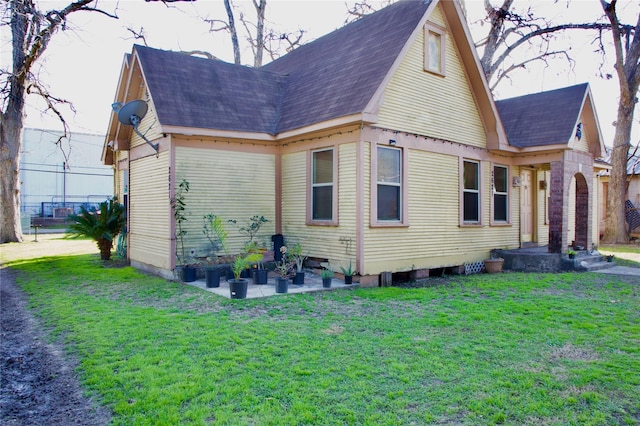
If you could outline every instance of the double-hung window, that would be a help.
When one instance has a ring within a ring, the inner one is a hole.
[[[509,211],[508,189],[509,175],[507,166],[494,165],[493,170],[493,221],[497,223],[507,223],[509,220],[508,210]]]
[[[311,155],[312,159],[311,195],[311,221],[334,221],[334,207],[334,149],[331,148],[313,151]]]
[[[463,163],[463,193],[462,197],[463,207],[463,224],[480,224],[480,163],[476,161],[464,160]]]
[[[377,220],[381,222],[388,221],[402,221],[402,154],[401,149],[389,147],[379,146],[377,148]]]

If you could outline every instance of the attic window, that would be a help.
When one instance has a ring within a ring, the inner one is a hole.
[[[446,40],[446,35],[445,30],[428,22],[425,27],[425,51],[424,70],[430,72],[444,76],[445,74],[445,62]]]

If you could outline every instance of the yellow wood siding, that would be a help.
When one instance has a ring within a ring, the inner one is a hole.
[[[149,141],[153,141],[161,137],[160,128],[160,124],[157,118],[156,112],[152,102],[150,100],[145,86],[143,85],[140,90],[140,94],[138,99],[146,100],[148,107],[147,113],[140,123],[138,129]],[[133,131],[131,131],[130,149],[140,145],[146,144],[146,142],[138,135]]]
[[[120,165],[128,161],[128,151],[117,151],[115,157],[114,164],[116,168],[114,174],[114,185],[115,193],[120,201],[124,200],[124,196],[128,190],[128,183],[127,186],[125,189],[126,180],[124,175],[128,173],[128,169],[124,169],[120,168]]]
[[[168,188],[169,166],[169,156],[166,152],[160,154],[158,158],[151,156],[131,162],[130,181],[129,210],[130,214],[129,229],[129,253],[132,260],[165,269],[170,269],[170,254],[171,250],[170,219],[171,215]]]
[[[512,221],[510,226],[490,226],[491,190],[491,162],[482,161],[482,183],[481,206],[483,217],[483,226],[475,227],[460,227],[459,157],[418,150],[405,150],[409,164],[408,191],[409,227],[389,228],[377,228],[365,227],[365,274],[377,274],[383,271],[394,271],[460,265],[466,262],[477,261],[487,257],[492,248],[516,248],[518,244],[519,220],[518,212],[519,198],[517,191],[510,190],[510,212]],[[510,174],[518,172],[511,169]]]
[[[579,123],[583,123],[582,135],[579,141],[575,136],[575,130],[573,137],[574,140],[573,149],[585,152],[589,152],[589,144],[588,133],[584,127],[586,124],[586,120],[583,112],[580,117]]]
[[[418,36],[411,46],[406,56],[394,75],[385,91],[383,100],[378,116],[379,120],[377,124],[382,127],[429,136],[435,138],[449,140],[476,146],[486,147],[485,132],[461,61],[451,35],[447,33],[446,42],[446,76],[444,77],[424,71],[423,66],[425,37],[421,30]],[[444,27],[445,21],[439,5],[429,19]]]
[[[269,222],[264,224],[256,238],[257,242],[266,247],[271,247],[271,237],[275,232],[275,156],[267,154],[216,149],[182,147],[178,146],[175,150],[175,165],[176,187],[184,178],[190,183],[190,191],[186,194],[187,216],[185,246],[187,253],[194,249],[196,256],[205,256],[213,254],[210,243],[203,233],[203,217],[208,214],[214,214],[222,217],[225,221],[233,219],[237,221],[237,225],[228,224],[229,238],[229,248],[231,253],[239,253],[247,240],[238,230],[240,226],[246,226],[248,219],[255,215],[264,216]]]
[[[339,227],[334,227],[306,225],[307,191],[307,159],[308,151],[303,151],[285,154],[282,159],[283,180],[282,189],[283,232],[288,244],[300,242],[310,256],[329,260],[329,264],[334,270],[338,270],[339,265],[347,266],[350,259],[355,264],[356,239],[355,235],[356,221],[355,213],[356,209],[356,143],[349,143],[334,146],[334,158],[339,162],[337,183],[338,199],[338,211]],[[350,249],[347,253],[347,245]]]

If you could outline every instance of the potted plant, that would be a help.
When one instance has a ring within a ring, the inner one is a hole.
[[[238,255],[231,266],[232,271],[234,278],[229,281],[230,295],[232,299],[242,299],[246,298],[249,279],[241,277],[242,272],[248,269],[253,263],[261,260],[261,255],[253,252],[252,254]]]
[[[485,268],[488,273],[495,273],[502,272],[504,262],[504,258],[496,257],[492,257],[488,259],[486,259],[483,261]]]
[[[566,252],[570,260],[571,259],[575,259],[576,253],[576,251],[570,248],[566,250]]]
[[[329,288],[331,287],[332,279],[334,275],[333,271],[332,271],[328,269],[323,269],[320,273],[320,275],[322,279],[322,283],[324,288]]]
[[[304,256],[302,246],[297,242],[290,251],[290,256],[293,260],[295,264],[296,269],[296,273],[293,279],[293,284],[300,285],[304,285],[304,280],[305,274],[303,270],[304,261],[307,259],[307,255]]]
[[[246,225],[239,228],[239,232],[244,235],[248,238],[247,244],[253,243],[255,238],[259,232],[261,227],[266,223],[270,221],[263,216],[255,215],[247,221]],[[229,222],[237,222],[233,220]]]
[[[196,280],[196,270],[195,266],[187,264],[186,259],[186,254],[184,240],[187,231],[184,227],[184,223],[187,221],[185,196],[189,191],[189,182],[184,178],[179,185],[174,197],[171,201],[171,206],[174,212],[174,217],[176,225],[176,229],[175,233],[176,239],[176,257],[178,261],[178,264],[182,266],[182,280],[185,282],[191,282]]]
[[[350,260],[349,265],[347,268],[340,266],[341,271],[344,276],[344,278],[345,284],[350,285],[352,284],[353,274],[354,276],[355,271],[353,270],[351,261]]]
[[[251,242],[245,245],[244,250],[247,253],[254,254],[260,254],[262,259],[251,266],[251,276],[255,284],[262,285],[267,284],[268,280],[268,271],[264,266],[262,262],[263,257],[264,249],[258,246],[257,242]]]
[[[211,213],[203,216],[203,233],[210,242],[211,246],[211,250],[215,253],[221,249],[223,250],[225,256],[223,256],[213,260],[218,260],[228,255],[228,248],[227,244],[228,232],[221,217]],[[209,266],[205,268],[206,288],[214,288],[219,287],[221,271],[219,267],[213,266]],[[213,263],[218,263],[217,261]]]
[[[606,258],[607,262],[613,262],[615,257],[614,255],[606,255]]]
[[[276,279],[276,285],[275,289],[276,293],[288,293],[288,288],[289,276],[292,270],[293,265],[291,261],[287,257],[287,247],[283,245],[280,249],[281,256],[281,260],[276,262],[276,270],[279,275]]]

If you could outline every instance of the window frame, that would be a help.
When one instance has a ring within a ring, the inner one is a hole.
[[[446,30],[443,28],[431,22],[427,22],[424,27],[424,71],[445,77],[446,73]],[[438,35],[440,39],[440,66],[438,70],[431,67],[429,59],[431,54],[429,46],[429,39],[430,33]]]
[[[337,150],[337,146],[329,146],[320,148],[307,150],[307,196],[306,225],[331,226],[338,226],[338,163],[336,154]],[[329,185],[332,189],[332,215],[331,219],[314,219],[314,189],[318,187],[328,187]],[[314,184],[314,175],[315,161],[314,154],[323,151],[332,151],[332,183]]]
[[[462,227],[478,227],[483,225],[483,211],[482,207],[483,187],[483,180],[482,182],[483,171],[482,162],[479,160],[468,158],[460,158],[460,164],[459,183],[460,187],[459,196],[459,201],[460,205],[459,210],[459,225]],[[473,193],[477,194],[477,214],[478,218],[477,221],[466,221],[464,217],[465,207],[465,193]],[[465,163],[472,163],[477,165],[477,189],[472,190],[465,188],[464,181],[464,170]]]
[[[370,227],[405,227],[409,226],[408,219],[408,178],[407,174],[408,168],[408,159],[407,150],[402,147],[390,145],[371,143],[371,160],[370,211]],[[378,149],[390,149],[399,151],[400,155],[400,173],[399,194],[400,198],[399,203],[400,212],[398,220],[378,220]]]
[[[511,225],[511,194],[510,183],[511,175],[509,166],[502,164],[492,164],[491,189],[491,226]],[[495,218],[496,206],[496,195],[502,195],[506,197],[506,220],[498,220]],[[500,192],[496,191],[495,180],[495,172],[496,168],[500,168],[506,170],[506,178],[505,180],[506,192]]]

